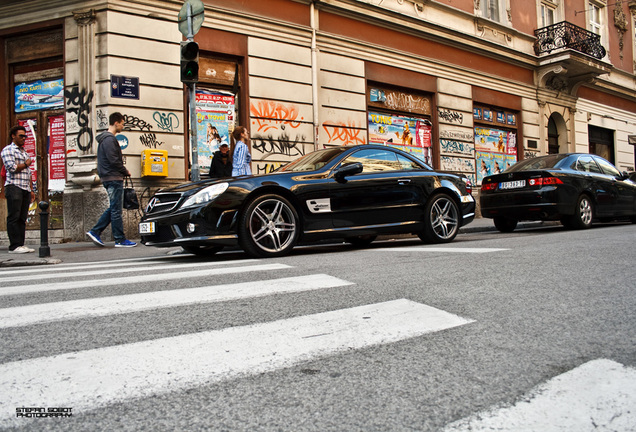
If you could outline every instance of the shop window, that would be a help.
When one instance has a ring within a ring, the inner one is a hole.
[[[431,96],[406,91],[371,85],[368,92],[368,121],[369,143],[393,146],[414,155],[429,165],[433,165],[432,130],[432,124],[430,120],[431,108]]]
[[[487,106],[475,106],[474,111],[474,124],[476,179],[478,185],[488,175],[501,173],[517,162],[517,124],[518,112]]]
[[[589,146],[589,152],[600,156],[614,164],[614,131],[607,129],[590,125],[588,126]]]

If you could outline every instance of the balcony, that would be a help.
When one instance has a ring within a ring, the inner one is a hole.
[[[564,21],[559,23],[539,29],[535,30],[535,35],[537,39],[534,45],[535,54],[538,55],[545,53],[550,53],[555,50],[562,49],[571,49],[598,59],[603,59],[607,52],[600,42],[600,36],[568,22]]]
[[[540,88],[576,96],[577,89],[583,84],[593,82],[601,75],[609,73],[612,69],[612,65],[604,60],[607,52],[600,42],[600,37],[593,33],[568,22],[561,22],[535,31],[536,39],[534,46],[535,52],[539,59],[537,71],[537,83]]]

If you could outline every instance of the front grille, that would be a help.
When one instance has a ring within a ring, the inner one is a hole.
[[[174,209],[180,200],[182,196],[180,193],[157,193],[150,201],[146,209],[146,214],[154,214],[166,212]]]

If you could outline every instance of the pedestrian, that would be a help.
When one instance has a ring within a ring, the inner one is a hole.
[[[26,224],[30,204],[35,198],[31,183],[31,168],[32,160],[24,148],[25,141],[27,136],[25,126],[14,126],[10,131],[11,143],[2,150],[1,157],[6,171],[5,194],[7,205],[7,232],[9,239],[9,253],[16,254],[31,253],[35,250],[25,246]]]
[[[209,178],[224,178],[232,176],[232,163],[229,152],[229,147],[227,143],[222,143],[219,148],[219,150],[214,153],[211,163],[209,173]]]
[[[118,112],[114,112],[109,117],[109,130],[97,136],[98,147],[97,156],[97,169],[102,183],[108,194],[109,206],[103,213],[93,228],[85,234],[98,246],[105,246],[101,238],[101,234],[110,223],[115,241],[115,247],[133,247],[138,244],[125,238],[122,215],[123,209],[123,200],[124,178],[131,175],[128,169],[124,166],[121,148],[115,135],[124,129],[124,116]]]
[[[232,133],[235,143],[233,154],[232,167],[232,176],[251,175],[252,173],[250,165],[251,159],[251,154],[249,153],[249,149],[246,143],[249,141],[249,132],[244,126],[237,126]]]

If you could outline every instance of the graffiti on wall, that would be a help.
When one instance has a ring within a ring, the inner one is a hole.
[[[169,132],[173,132],[175,128],[179,128],[179,120],[176,114],[172,112],[166,113],[162,113],[156,110],[153,114],[153,118],[156,123],[158,128],[164,131]]]
[[[275,163],[267,162],[259,162],[260,163],[257,163],[255,169],[256,167],[255,173],[258,174],[266,174],[274,172],[277,169],[281,166],[285,164],[281,162],[273,162]]]
[[[80,91],[78,87],[73,87],[64,91],[66,101],[66,109],[68,114],[67,119],[67,134],[76,134],[69,139],[70,147],[76,147],[85,152],[92,149],[93,141],[93,131],[90,125],[91,103],[94,95],[92,91],[87,94],[85,89]]]
[[[258,159],[262,160],[270,158],[288,160],[292,160],[298,157],[305,155],[305,150],[302,144],[305,140],[304,136],[297,135],[294,139],[289,136],[284,134],[275,138],[271,135],[267,137],[256,137],[252,138],[252,147],[254,154],[254,159]]]
[[[440,139],[440,144],[441,152],[444,153],[458,154],[473,157],[475,148],[473,143],[470,143],[453,140],[444,139]]]
[[[440,119],[445,121],[451,123],[463,124],[464,117],[462,113],[457,111],[442,108],[438,108],[438,115]]]
[[[298,128],[304,118],[300,114],[298,106],[294,104],[287,104],[274,101],[263,100],[253,101],[250,106],[250,114],[254,118],[253,123],[256,126],[253,131],[257,133],[265,133],[273,129],[278,129],[285,130],[286,125],[292,128]]]
[[[386,97],[385,104],[389,109],[412,112],[430,112],[430,102],[429,98],[393,91],[386,91]]]
[[[461,158],[457,157],[445,156],[441,156],[440,160],[441,164],[441,169],[447,171],[453,171],[465,173],[475,172],[475,168],[474,159]]]
[[[327,135],[327,143],[334,145],[344,146],[364,144],[366,143],[366,131],[360,129],[356,129],[355,125],[342,123],[323,123],[323,128]]]
[[[471,143],[474,139],[473,132],[468,130],[440,130],[440,138],[455,140],[470,141]]]

